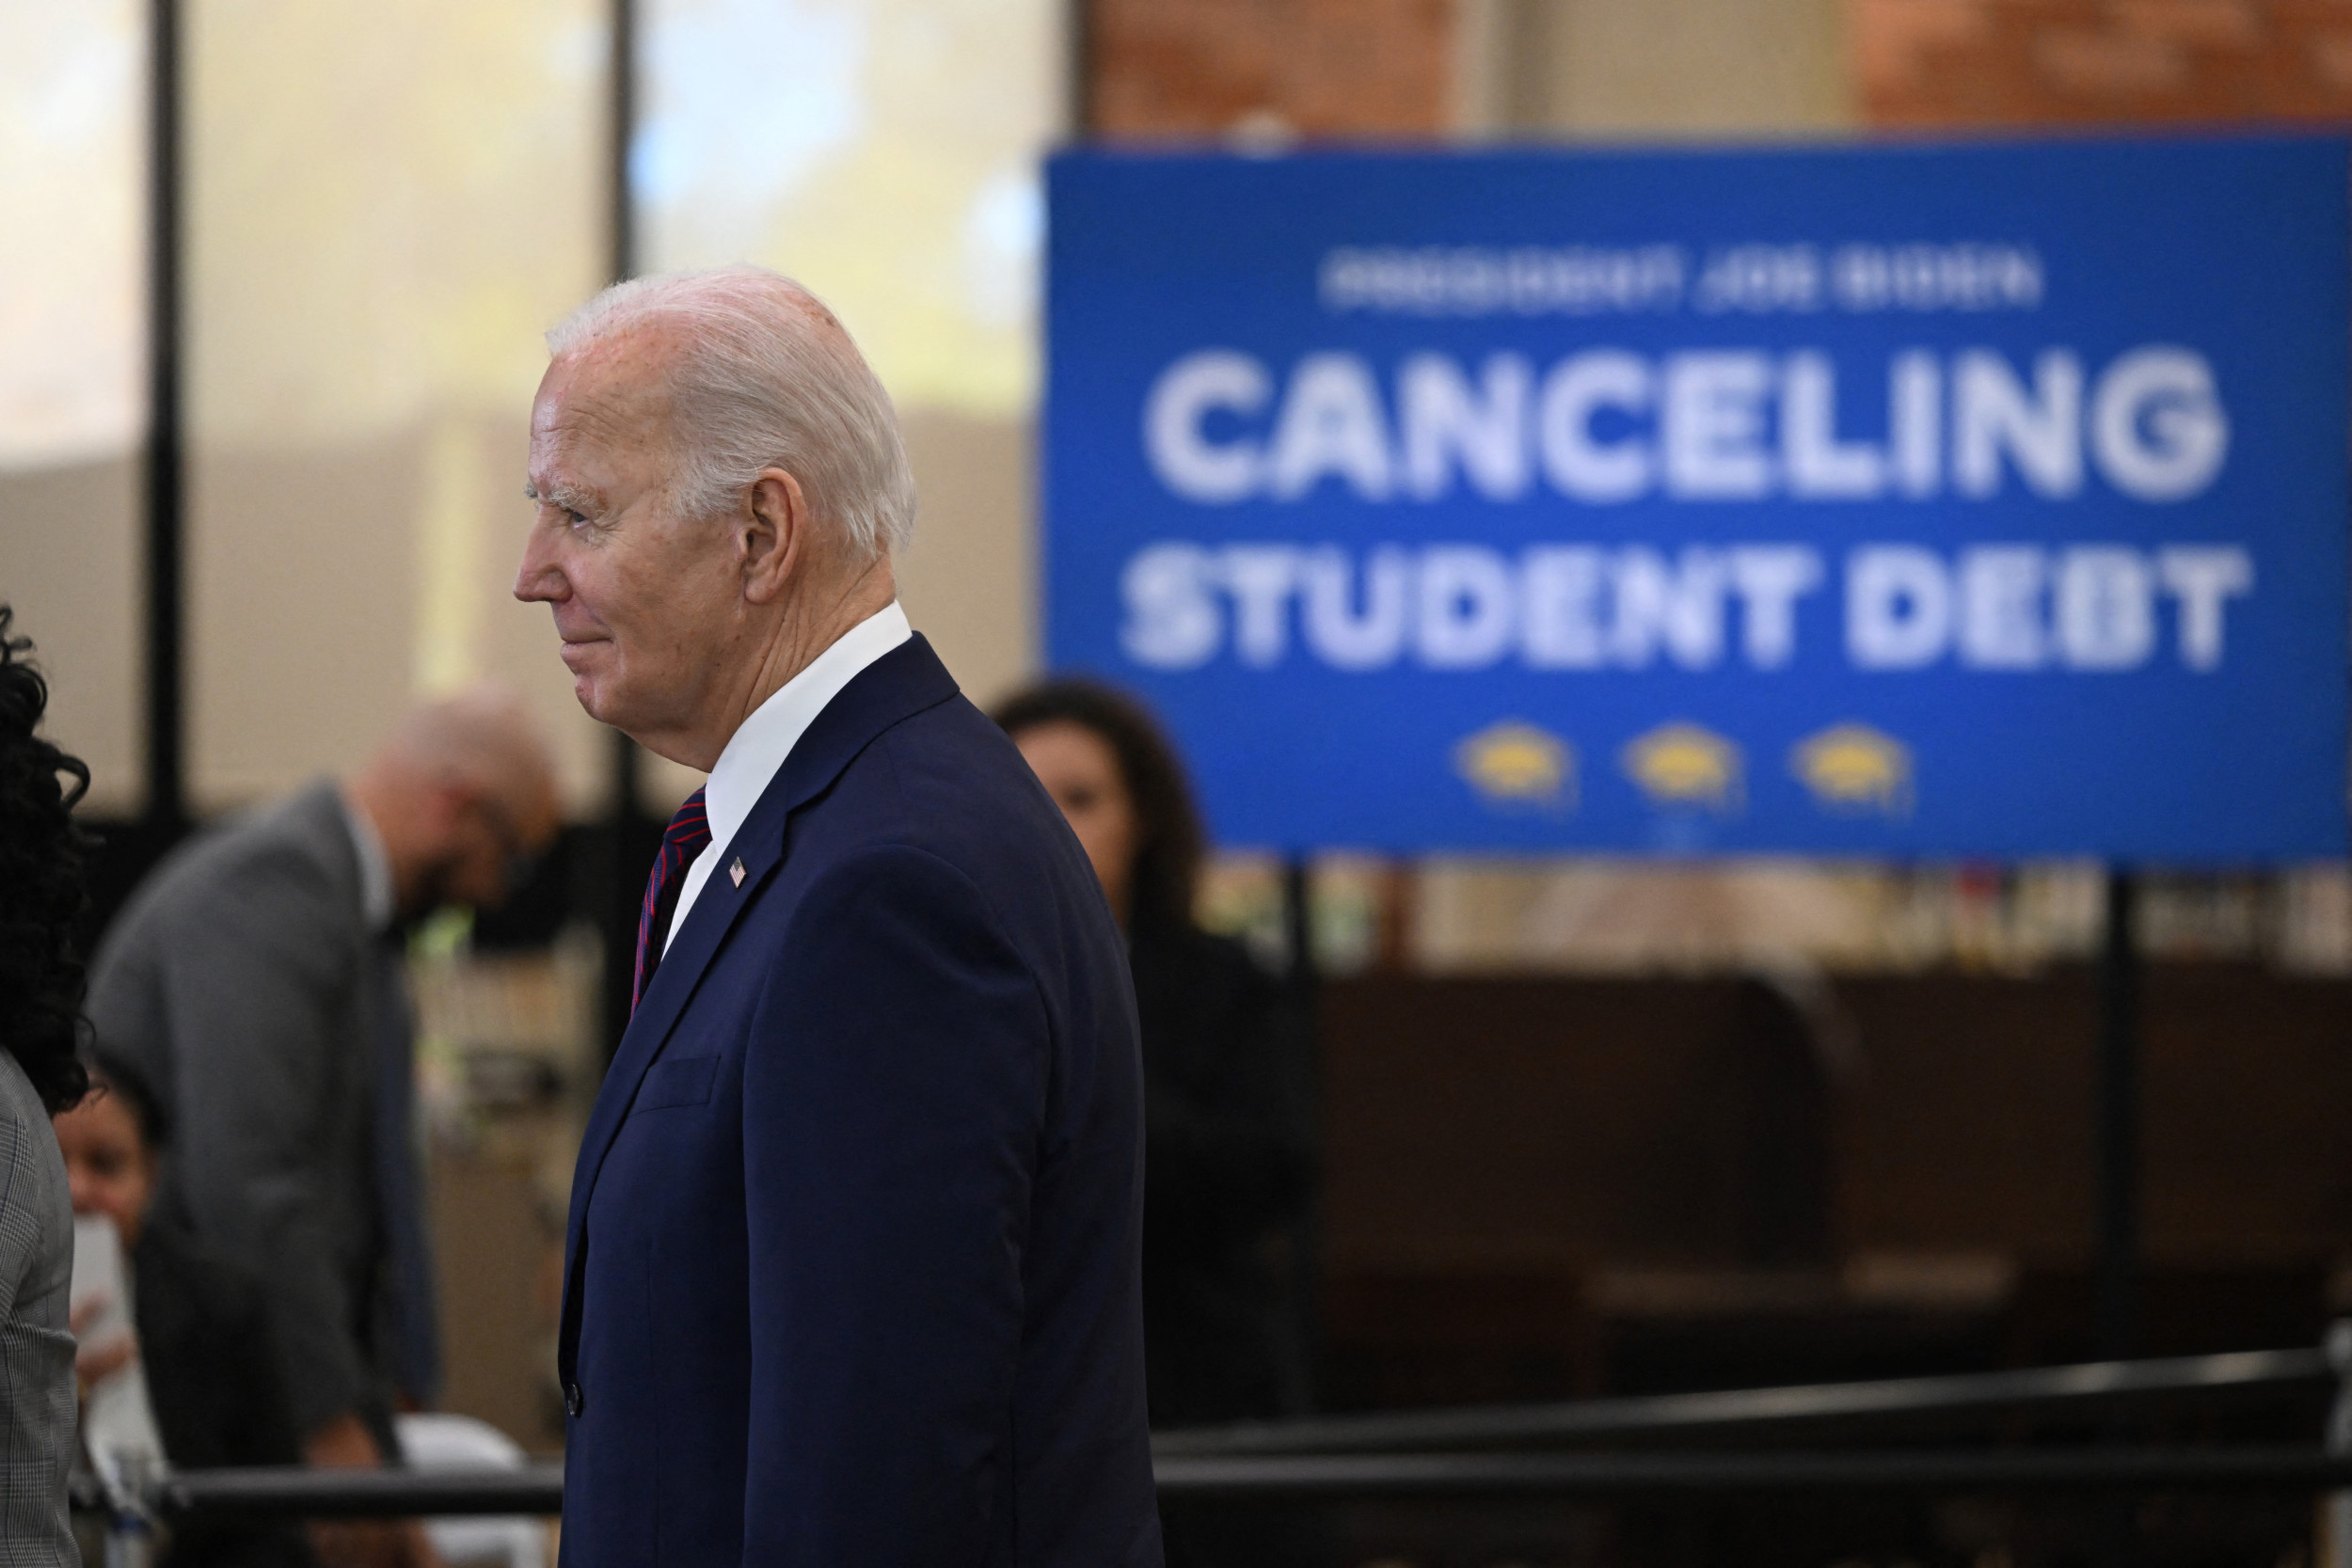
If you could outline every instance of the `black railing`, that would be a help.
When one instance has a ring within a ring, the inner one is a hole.
[[[1602,1442],[1642,1444],[1685,1437],[1749,1435],[1829,1426],[1886,1430],[1907,1423],[2019,1414],[2104,1413],[2135,1404],[2220,1394],[2251,1394],[2324,1388],[2336,1379],[2325,1352],[2315,1349],[2258,1352],[2145,1361],[2106,1362],[1990,1373],[1598,1400],[1543,1404],[1481,1406],[1180,1430],[1156,1434],[1152,1448],[1157,1457],[1330,1454],[1571,1446]]]
[[[1279,1455],[1241,1458],[1169,1458],[1154,1465],[1159,1491],[1169,1498],[1338,1498],[1369,1496],[1517,1497],[1609,1497],[1647,1494],[1820,1491],[1968,1492],[1990,1491],[2301,1491],[2352,1486],[2352,1460],[2311,1448],[2260,1448],[1677,1453]],[[426,1515],[551,1514],[562,1509],[562,1467],[533,1465],[494,1473],[342,1472],[286,1468],[191,1471],[170,1477],[153,1490],[153,1510],[167,1519],[196,1515],[335,1517]]]
[[[1154,1441],[1155,1481],[1164,1498],[1311,1501],[1376,1496],[1477,1498],[1855,1491],[1909,1493],[2352,1490],[2352,1445],[2186,1447],[2058,1446],[1842,1449],[1645,1449],[1644,1445],[1701,1435],[1801,1434],[1835,1426],[1891,1429],[1920,1418],[2108,1411],[2132,1402],[2319,1390],[2352,1371],[2352,1330],[2340,1327],[2328,1349],[2107,1363],[1987,1374],[1359,1417],[1161,1433]],[[83,1505],[111,1513],[118,1534],[136,1535],[150,1521],[210,1516],[374,1517],[558,1513],[564,1496],[561,1465],[541,1465],[499,1471],[221,1469],[172,1472]],[[2352,1434],[2352,1404],[2339,1385],[2337,1429]],[[1614,1449],[1534,1452],[1599,1442]]]

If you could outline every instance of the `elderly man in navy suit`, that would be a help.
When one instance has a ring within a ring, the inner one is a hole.
[[[806,290],[768,271],[741,267],[621,283],[560,325],[532,414],[530,495],[538,506],[515,593],[548,605],[585,710],[709,779],[672,822],[640,921],[636,1008],[588,1125],[572,1189],[559,1362],[569,1414],[563,1554],[569,1564],[1127,1565],[1160,1561],[1142,1386],[1137,1249],[1141,1188],[1138,1041],[1120,941],[1085,856],[1012,745],[969,704],[896,602],[891,559],[914,523],[914,483],[890,402],[837,320]]]

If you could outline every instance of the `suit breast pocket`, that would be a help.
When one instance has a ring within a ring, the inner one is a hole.
[[[709,1101],[722,1057],[715,1054],[669,1058],[657,1061],[645,1072],[632,1108],[633,1112],[706,1104]]]

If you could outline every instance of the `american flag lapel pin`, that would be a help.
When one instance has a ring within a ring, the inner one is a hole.
[[[729,867],[729,875],[734,885],[739,888],[746,877],[746,869],[739,855]]]

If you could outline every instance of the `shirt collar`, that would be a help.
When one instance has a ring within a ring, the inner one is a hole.
[[[714,859],[724,850],[802,736],[834,697],[864,670],[909,640],[913,629],[900,605],[895,600],[850,629],[755,710],[730,737],[705,785],[705,807],[712,842],[703,858]]]
[[[338,788],[337,795],[358,863],[362,913],[370,932],[381,933],[391,929],[396,912],[394,893],[388,858],[378,831],[363,807],[353,800],[348,792]]]

